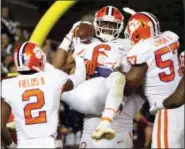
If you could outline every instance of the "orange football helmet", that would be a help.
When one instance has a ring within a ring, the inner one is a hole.
[[[160,31],[159,21],[158,20],[153,14],[146,12],[139,12],[131,16],[126,27],[125,34],[125,36],[128,36],[132,42],[134,44],[135,44],[141,40],[147,39],[159,35]]]
[[[110,41],[115,39],[119,37],[119,35],[121,32],[123,28],[123,24],[124,18],[120,11],[115,7],[111,6],[106,6],[102,8],[95,14],[94,24],[93,22],[94,25],[96,36],[100,38],[104,41]],[[110,25],[102,25],[106,23],[110,23]]]
[[[43,71],[44,69],[44,61],[46,60],[46,56],[43,52],[35,43],[29,42],[25,42],[15,50],[14,55],[14,60],[17,70],[17,71],[21,72],[22,71],[28,71],[32,70],[37,71]]]

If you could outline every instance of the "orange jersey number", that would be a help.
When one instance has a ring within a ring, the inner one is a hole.
[[[23,93],[22,98],[23,101],[29,101],[30,99],[30,97],[35,97],[37,98],[37,102],[33,103],[28,103],[24,108],[25,124],[28,125],[36,124],[45,123],[47,122],[46,113],[46,111],[40,111],[37,117],[32,117],[32,113],[31,112],[32,110],[41,109],[44,105],[45,104],[44,95],[42,91],[38,89],[34,89],[32,90],[27,90]]]
[[[158,74],[161,81],[166,82],[168,82],[174,80],[175,76],[174,65],[173,61],[169,59],[170,60],[167,60],[163,61],[162,59],[162,55],[166,54],[172,51],[173,54],[175,54],[175,49],[176,51],[179,47],[179,46],[178,42],[176,42],[172,44],[168,47],[167,46],[158,50],[155,52],[155,56],[156,66],[162,69],[167,68],[169,68],[170,72],[171,73],[167,75],[165,72],[162,72]]]
[[[110,51],[111,49],[112,48],[108,45],[104,44],[99,44],[101,45],[96,46],[93,51],[93,55],[92,60],[93,61],[97,62],[99,66],[100,65],[102,65],[98,63],[98,57],[98,56],[103,55],[103,56],[107,56],[105,52],[104,51],[100,51],[100,49],[105,49],[103,50]]]

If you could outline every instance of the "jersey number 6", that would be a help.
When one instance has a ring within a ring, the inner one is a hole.
[[[98,45],[94,48],[93,53],[92,60],[96,62],[98,62],[98,58],[101,54],[102,55],[106,56],[105,51],[104,53],[104,49],[106,51],[110,51],[111,49],[111,47],[109,45],[105,44],[102,44]],[[100,49],[103,49],[101,52]],[[98,63],[98,65],[102,65],[100,64]]]
[[[22,101],[29,101],[30,99],[30,97],[36,97],[37,101],[38,102],[32,103],[28,103],[24,108],[25,124],[28,125],[36,124],[45,123],[47,122],[46,113],[46,111],[40,111],[38,115],[39,116],[33,117],[32,116],[31,110],[32,112],[32,110],[41,109],[44,105],[45,104],[44,95],[42,91],[38,89],[33,89],[31,90],[27,90],[23,93],[22,97]]]

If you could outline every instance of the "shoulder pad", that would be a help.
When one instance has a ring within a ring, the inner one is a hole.
[[[118,50],[123,51],[129,51],[132,47],[131,41],[128,39],[121,38],[123,39],[119,38],[117,39],[112,41],[112,43],[116,44],[118,46]]]
[[[150,46],[150,43],[148,42],[142,41],[138,43],[139,44],[134,45],[132,49],[128,51],[130,52],[127,53],[127,60],[129,64],[133,65],[137,64],[141,64],[146,63],[148,59],[149,59],[152,54],[152,50]]]
[[[169,31],[165,31],[163,34],[163,35],[173,39],[174,40],[178,40],[179,38],[179,36],[173,32]]]

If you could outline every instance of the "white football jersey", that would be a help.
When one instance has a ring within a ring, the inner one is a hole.
[[[128,52],[127,59],[128,62],[133,65],[138,64],[147,63],[148,67],[147,71],[145,75],[144,84],[144,88],[145,94],[149,101],[150,105],[155,104],[156,99],[157,100],[162,100],[164,99],[174,92],[181,78],[179,74],[179,63],[178,58],[177,51],[179,47],[178,36],[174,33],[170,31],[165,31],[167,32],[162,33],[157,37],[150,39],[145,40],[138,43]]]
[[[103,42],[96,38],[93,38],[91,42],[92,43],[87,44],[79,43],[81,44],[75,47],[74,45],[75,54],[76,53],[81,56],[85,58],[84,59],[96,61],[98,64],[97,70],[95,75],[94,76],[94,77],[98,76],[107,77],[112,71],[117,62],[124,62],[124,60],[123,60],[126,56],[126,54],[128,51],[132,46],[130,40],[126,39],[118,39],[111,41],[107,42]],[[129,66],[123,66],[123,72],[124,70],[124,69],[128,69]],[[128,65],[128,63],[122,63],[122,65]]]
[[[30,75],[20,75],[14,78],[6,79],[2,81],[2,98],[4,98],[7,103],[11,106],[12,112],[14,116],[18,138],[19,139],[24,139],[39,138],[46,137],[51,135],[55,135],[57,129],[58,121],[58,112],[60,101],[60,97],[63,85],[65,84],[68,78],[68,75],[61,71],[56,69],[50,65],[48,71],[41,72]]]

